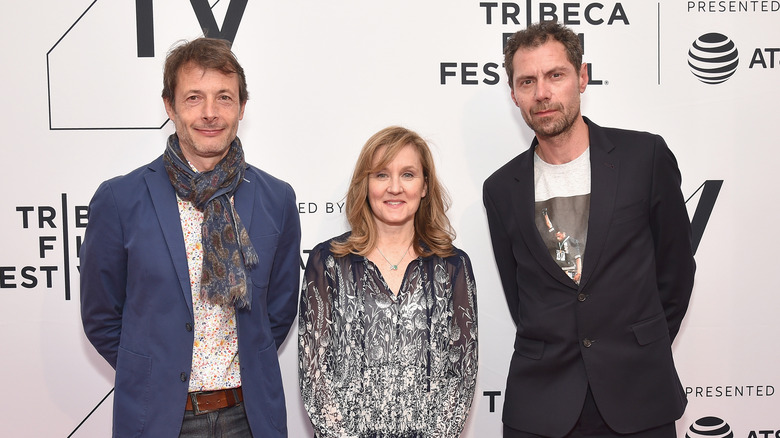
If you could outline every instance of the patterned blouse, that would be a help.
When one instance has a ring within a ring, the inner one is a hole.
[[[476,290],[469,257],[456,248],[456,255],[445,258],[435,256],[419,257],[408,265],[397,297],[392,293],[376,266],[364,256],[334,257],[328,241],[317,246],[310,255],[305,271],[299,318],[299,366],[302,397],[317,437],[401,438],[459,437],[473,399],[477,369],[477,327]]]

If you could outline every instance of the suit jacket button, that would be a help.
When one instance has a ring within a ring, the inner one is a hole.
[[[583,302],[587,299],[587,295],[583,293],[579,293],[577,296],[578,301]]]
[[[589,348],[592,346],[593,341],[590,340],[586,338],[586,339],[583,340],[582,343],[584,347]]]
[[[188,322],[185,325],[185,327],[186,331],[191,332],[193,328],[192,326],[193,325]]]
[[[184,372],[183,371],[180,375],[180,378],[182,382],[186,382],[187,380],[187,374]]]

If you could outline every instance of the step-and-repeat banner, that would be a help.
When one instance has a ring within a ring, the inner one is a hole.
[[[234,41],[234,50],[247,73],[250,98],[239,132],[248,161],[293,184],[303,228],[301,262],[314,245],[345,230],[344,195],[359,149],[373,132],[396,123],[416,130],[432,144],[440,176],[454,199],[449,215],[458,233],[456,244],[471,256],[478,287],[480,359],[478,387],[464,437],[500,437],[503,394],[514,332],[494,263],[481,196],[482,181],[498,167],[528,147],[533,136],[512,104],[502,65],[502,47],[507,35],[541,19],[557,19],[581,34],[591,79],[583,98],[583,113],[599,124],[655,132],[663,135],[679,160],[684,191],[696,238],[698,270],[691,306],[673,350],[690,403],[677,432],[683,436],[751,438],[780,438],[779,268],[772,228],[780,222],[777,190],[780,75],[780,0],[484,1],[480,0],[180,1],[43,0],[5,2],[0,18],[2,42],[2,171],[0,175],[0,373],[3,377],[0,416],[4,437],[107,437],[111,427],[113,372],[82,335],[79,311],[79,252],[87,222],[87,205],[99,182],[148,163],[163,152],[166,137],[173,131],[160,99],[162,66],[166,51],[179,40],[196,38],[204,32]],[[312,436],[297,388],[296,324],[280,352],[287,402],[290,437]]]

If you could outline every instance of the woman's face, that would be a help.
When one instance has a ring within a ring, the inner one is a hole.
[[[413,227],[413,220],[422,198],[426,196],[427,186],[419,153],[413,145],[409,144],[400,150],[394,158],[383,168],[370,174],[368,188],[368,200],[376,223],[379,228],[386,227]],[[372,167],[376,167],[380,160],[384,147],[377,149]]]

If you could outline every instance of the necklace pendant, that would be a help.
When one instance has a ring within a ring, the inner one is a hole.
[[[376,250],[377,249],[379,253],[390,266],[390,270],[394,271],[398,270],[398,266],[406,257],[411,247],[411,243],[401,258],[396,264],[391,263],[390,261],[382,252],[377,246]]]

